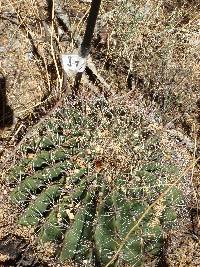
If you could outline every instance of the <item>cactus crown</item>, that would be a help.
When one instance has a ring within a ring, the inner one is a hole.
[[[87,108],[87,114],[83,114],[78,108],[71,108],[59,110],[53,117],[42,126],[37,137],[34,137],[21,147],[22,159],[18,164],[11,169],[8,176],[10,183],[17,184],[11,194],[11,201],[24,207],[24,212],[19,219],[20,224],[26,226],[39,227],[39,239],[41,243],[50,242],[58,242],[58,258],[63,262],[74,262],[83,266],[105,266],[110,260],[127,234],[147,208],[152,203],[162,194],[173,180],[178,171],[174,166],[166,163],[163,158],[163,152],[159,145],[159,137],[145,128],[139,129],[138,118],[127,110],[117,108],[112,110],[99,104]],[[182,202],[181,192],[173,186],[163,199],[152,209],[148,212],[135,230],[130,235],[112,266],[121,266],[126,263],[132,266],[142,266],[146,256],[153,257],[158,256],[162,249],[165,231],[171,228],[177,221],[177,208]]]

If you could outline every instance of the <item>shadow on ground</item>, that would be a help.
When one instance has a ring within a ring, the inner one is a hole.
[[[6,79],[1,73],[0,75],[0,129],[5,129],[3,128],[8,127],[12,125],[13,123],[13,112],[12,108],[8,105],[7,101],[6,88]]]
[[[17,266],[22,267],[47,267],[48,265],[39,261],[34,254],[34,252],[31,246],[26,241],[26,240],[19,236],[13,235],[14,234],[9,234],[0,240],[0,266],[5,267]]]

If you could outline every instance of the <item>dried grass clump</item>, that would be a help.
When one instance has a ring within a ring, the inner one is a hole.
[[[132,81],[132,88],[135,90],[139,88],[147,99],[159,104],[160,110],[164,120],[166,121],[180,115],[180,112],[184,114],[194,112],[196,100],[199,98],[199,51],[200,46],[199,31],[199,4],[196,0],[191,3],[190,1],[153,1],[121,1],[107,16],[106,22],[111,25],[107,53],[109,60],[112,59],[113,65],[122,73],[127,75]],[[120,79],[126,80],[120,76]],[[125,89],[123,88],[121,84],[121,90]],[[109,66],[110,60],[107,64]]]

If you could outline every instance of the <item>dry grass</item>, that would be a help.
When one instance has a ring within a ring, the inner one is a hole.
[[[146,98],[150,100],[149,105],[153,102],[158,104],[163,121],[168,121],[180,115],[187,117],[196,110],[196,101],[199,97],[199,82],[200,78],[199,57],[200,42],[199,35],[199,25],[200,21],[199,10],[200,8],[198,2],[182,1],[148,1],[122,1],[117,5],[112,10],[102,22],[107,27],[108,37],[106,51],[108,56],[106,64],[103,55],[98,66],[110,82],[115,84],[118,90],[123,90],[128,78],[133,81],[131,86],[133,90],[141,90]],[[109,65],[111,65],[110,71],[113,72],[113,66],[116,70],[116,77],[120,72],[120,78],[116,78],[116,82],[112,80],[113,76],[109,77],[108,72]],[[102,69],[103,62],[106,66]]]

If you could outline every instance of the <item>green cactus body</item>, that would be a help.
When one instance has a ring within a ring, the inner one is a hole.
[[[112,208],[112,201],[110,197],[105,197],[107,198],[101,202],[103,203],[99,203],[97,213],[98,218],[96,228],[95,226],[94,238],[96,246],[96,252],[99,263],[100,261],[104,265],[109,262],[115,251],[117,247],[117,244],[115,240],[115,231],[114,212]]]
[[[60,176],[68,170],[71,165],[71,163],[67,162],[61,162],[54,166],[55,167],[45,169],[43,172],[38,171],[38,172],[31,177],[27,177],[11,194],[11,198],[13,202],[18,203],[22,203],[28,200],[28,198],[31,194],[32,193],[36,193],[38,189],[44,187],[47,182],[54,180]]]
[[[61,238],[62,238],[63,231],[63,227],[62,223],[64,220],[64,218],[60,218],[60,222],[58,222],[58,215],[56,211],[54,210],[52,210],[46,220],[40,231],[39,238],[41,243],[49,242],[53,242],[57,241]]]
[[[59,197],[61,191],[59,186],[57,185],[53,185],[40,194],[40,196],[29,206],[21,217],[19,221],[20,224],[25,225],[34,225],[38,223],[41,218],[42,218],[44,213],[46,212],[48,208],[53,202],[53,201]]]
[[[94,216],[95,215],[91,213],[93,203],[92,201],[92,197],[90,193],[87,193],[84,202],[85,205],[79,210],[74,219],[74,221],[70,229],[66,232],[63,244],[63,247],[60,255],[60,259],[63,261],[73,259],[75,258],[79,260],[84,258],[84,254],[87,254],[88,248],[88,244],[86,243],[90,238],[92,227],[92,216]]]
[[[24,212],[20,217],[18,222],[22,225],[36,227],[41,244],[48,242],[58,243],[57,257],[59,261],[69,263],[73,262],[82,266],[83,262],[87,262],[88,266],[105,266],[113,257],[125,238],[127,238],[118,255],[110,266],[120,267],[126,264],[133,266],[143,266],[146,254],[158,257],[162,249],[165,231],[172,228],[177,223],[177,210],[184,204],[181,191],[175,186],[166,191],[173,182],[173,176],[178,174],[178,169],[169,164],[161,164],[160,158],[162,154],[158,149],[159,139],[156,135],[140,145],[141,139],[140,132],[134,125],[134,118],[128,118],[118,114],[124,114],[113,109],[109,116],[103,113],[100,119],[97,115],[99,111],[95,106],[87,116],[77,109],[62,109],[53,116],[51,121],[46,121],[41,130],[42,135],[23,145],[21,149],[23,158],[19,163],[12,168],[8,174],[8,182],[18,184],[11,193],[11,201],[18,205],[22,205]],[[112,136],[111,140],[102,149],[106,149],[112,142],[116,141],[118,150],[122,149],[129,149],[127,155],[134,154],[124,168],[112,167],[119,162],[114,158],[111,166],[109,163],[112,153],[101,154],[102,143],[107,139],[104,135]],[[146,211],[163,193],[162,210],[157,214],[152,210]],[[118,142],[127,135],[127,141]],[[156,146],[151,144],[155,138]],[[142,215],[143,219],[138,223]],[[133,159],[137,159],[135,164]]]

